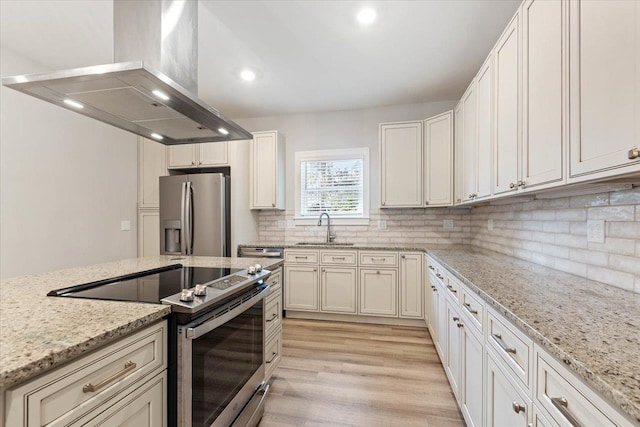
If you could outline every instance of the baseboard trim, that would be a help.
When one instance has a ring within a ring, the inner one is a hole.
[[[286,318],[317,320],[338,321],[355,323],[378,324],[396,326],[410,326],[424,328],[426,329],[426,325],[424,319],[385,318],[385,317],[354,315],[325,313],[309,312],[286,310]]]

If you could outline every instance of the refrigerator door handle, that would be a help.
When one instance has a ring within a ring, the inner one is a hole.
[[[180,224],[181,230],[180,229],[181,234],[180,239],[181,254],[186,256],[186,235],[187,229],[185,221],[186,220],[185,216],[186,190],[186,182],[183,182],[181,186],[182,191],[181,194],[181,226]]]
[[[188,238],[187,255],[193,255],[193,205],[192,207],[193,199],[193,189],[192,182],[189,181],[186,183],[187,187],[186,197],[187,201],[186,205],[187,207],[188,229]]]

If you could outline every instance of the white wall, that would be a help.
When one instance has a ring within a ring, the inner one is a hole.
[[[299,151],[341,148],[370,147],[370,203],[372,213],[379,204],[379,169],[378,124],[385,122],[420,120],[436,115],[454,107],[457,101],[445,101],[439,102],[401,105],[368,109],[253,118],[237,119],[236,122],[250,131],[278,130],[286,136],[286,211],[294,211],[294,153]]]
[[[2,86],[0,97],[0,277],[4,278],[102,262],[136,256],[137,146],[135,136]],[[47,71],[49,69],[3,47],[0,51],[0,73],[3,77],[17,74]],[[120,220],[131,220],[132,231],[120,231]]]

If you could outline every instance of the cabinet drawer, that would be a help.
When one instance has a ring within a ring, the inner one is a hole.
[[[287,250],[285,253],[285,260],[287,263],[308,264],[318,264],[319,256],[318,251],[302,251],[294,250],[296,251]]]
[[[276,293],[272,293],[267,297],[265,305],[265,336],[268,336],[276,329],[281,325],[282,305],[282,295],[280,289]]]
[[[114,404],[110,401],[73,423],[72,427],[89,426],[120,427],[124,426],[147,427],[161,427],[166,425],[167,416],[166,411],[167,385],[166,372],[162,372],[133,391]]]
[[[282,268],[278,267],[277,269],[272,271],[272,273],[267,280],[268,285],[269,284],[270,288],[269,292],[266,297],[268,297],[276,292],[282,288]]]
[[[456,302],[458,302],[460,297],[462,286],[458,281],[447,276],[443,276],[445,277],[444,283],[447,290],[447,294],[451,297],[453,297]]]
[[[320,257],[321,261],[321,264],[334,264],[355,266],[357,263],[357,253],[354,251],[321,251]]]
[[[536,391],[535,398],[538,404],[546,410],[560,426],[584,425],[613,426],[622,425],[615,422],[600,409],[606,407],[600,403],[594,403],[566,378],[555,369],[542,357],[541,353],[537,353],[537,360]],[[572,420],[578,423],[572,424]],[[581,387],[586,390],[586,386]]]
[[[281,328],[279,328],[272,336],[268,337],[266,342],[265,349],[265,380],[269,380],[273,373],[273,372],[280,362],[282,354],[282,337]]]
[[[461,298],[462,308],[462,312],[468,316],[471,320],[472,325],[473,324],[482,330],[482,326],[484,315],[484,304],[480,298],[473,292],[462,286],[462,294]]]
[[[492,310],[489,310],[487,319],[488,325],[488,344],[496,351],[504,365],[508,366],[515,378],[517,378],[525,389],[529,390],[531,383],[531,370],[530,366],[532,360],[533,342],[509,322],[503,319],[496,313]]]
[[[6,392],[7,412],[7,425],[39,426],[44,425],[53,426],[66,425],[82,415],[89,412],[127,387],[141,380],[152,372],[159,372],[166,368],[166,322],[162,322],[121,340],[73,362],[66,366],[53,370],[41,377]]]
[[[359,255],[360,265],[363,266],[390,267],[398,267],[398,254],[394,252],[360,252]]]

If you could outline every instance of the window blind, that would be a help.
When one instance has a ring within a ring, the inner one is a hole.
[[[306,216],[316,216],[325,211],[332,215],[345,217],[354,216],[363,216],[363,158],[355,159],[324,160],[312,161],[302,161],[300,165],[301,187],[301,215]]]

